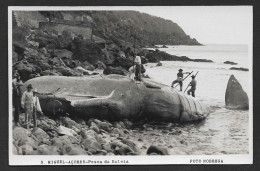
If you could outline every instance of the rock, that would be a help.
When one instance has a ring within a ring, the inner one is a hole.
[[[58,152],[59,150],[60,149],[54,146],[50,146],[43,144],[45,145],[39,145],[41,146],[37,147],[33,154],[36,155],[59,155],[60,153]]]
[[[125,136],[125,135],[120,129],[116,128],[114,128],[111,132],[111,134],[117,134],[121,136]]]
[[[94,138],[98,137],[97,136],[97,133],[93,130],[88,130],[82,129],[81,132],[81,134],[83,138],[88,138],[86,137],[90,136]]]
[[[44,140],[49,139],[49,135],[44,131],[40,128],[39,127],[35,129],[32,134],[40,141],[46,141]]]
[[[21,61],[19,62],[13,66],[13,69],[18,71],[19,75],[20,73],[21,80],[26,81],[29,79],[30,79],[30,75],[36,70],[33,66],[27,63],[24,63]]]
[[[126,119],[122,122],[124,122],[125,128],[129,129],[130,128],[131,128],[133,124],[131,124],[133,123]]]
[[[169,48],[165,45],[164,45],[160,48]]]
[[[56,67],[55,70],[62,74],[64,76],[79,76],[82,75],[78,72],[70,69],[71,68],[60,67]]]
[[[208,62],[212,63],[213,61],[212,60],[202,59],[194,59],[191,61],[198,62]]]
[[[148,63],[148,59],[146,57],[142,56],[141,57],[141,63],[144,64]]]
[[[58,127],[57,128],[57,132],[62,135],[75,136],[78,134],[72,129],[65,127],[61,125]]]
[[[85,139],[82,140],[81,145],[83,145],[85,149],[86,150],[93,149],[97,151],[97,150],[101,150],[102,148],[102,147],[97,141],[94,137],[90,136],[86,136]]]
[[[134,152],[130,147],[126,145],[122,145],[119,149],[114,152],[117,154],[124,155],[128,155],[126,154]]]
[[[167,147],[160,146],[154,145],[152,145],[148,148],[147,153],[149,156],[151,153],[155,153],[161,155],[169,155],[169,153]]]
[[[122,67],[127,70],[132,66],[133,66],[133,60],[132,60],[128,58],[116,58],[113,63],[112,66],[117,67],[121,66]]]
[[[155,65],[158,66],[162,66],[162,63],[160,61]]]
[[[97,61],[94,66],[95,66],[96,69],[105,69],[106,67],[106,66],[103,62],[99,61]]]
[[[62,76],[62,74],[58,73],[59,72],[48,70],[44,70],[46,71],[42,71],[41,74],[41,75],[46,76]]]
[[[31,155],[33,151],[33,147],[27,144],[25,144],[21,146],[23,156],[24,155]]]
[[[25,138],[29,137],[30,133],[30,131],[24,128],[20,127],[14,127],[13,132],[13,139],[16,141],[23,139],[27,139]]]
[[[16,52],[12,51],[12,62],[14,63],[18,62],[18,54]]]
[[[91,128],[90,129],[94,130],[95,132],[99,134],[100,132],[99,128],[97,127],[99,126],[93,125],[89,127]]]
[[[63,146],[73,144],[79,144],[80,142],[80,140],[75,137],[67,136],[69,135],[63,135],[65,136],[55,137],[52,139],[52,145],[56,147],[61,149]]]
[[[75,68],[75,70],[76,70],[82,74],[83,75],[90,75],[88,71],[87,70],[83,68],[78,66],[78,67]]]
[[[113,151],[110,144],[108,143],[104,144],[102,144],[102,148],[109,153],[109,152],[113,152]]]
[[[123,68],[121,67],[112,67],[110,66],[106,68],[103,72],[103,74],[107,75],[111,74],[115,74],[122,75],[126,76],[128,72]]]
[[[230,70],[236,70],[245,71],[249,71],[249,69],[240,67],[240,68],[235,67],[231,67]]]
[[[60,57],[53,57],[55,58],[51,59],[51,62],[53,66],[60,67],[66,67],[64,68],[68,67],[66,65]]]
[[[134,152],[139,152],[140,150],[137,146],[136,144],[131,141],[126,139],[122,139],[121,142],[125,144],[131,148]]]
[[[111,124],[107,122],[101,122],[96,125],[100,128],[98,129],[102,129],[108,132],[111,131],[112,124]]]
[[[98,153],[95,155],[106,155],[107,153],[108,152],[104,150],[100,150],[96,152]]]
[[[87,66],[83,67],[87,70],[92,71],[94,71],[95,67],[92,65]]]
[[[72,145],[66,145],[63,147],[62,154],[65,155],[87,155],[86,151],[78,145],[70,144]]]
[[[237,65],[237,63],[230,61],[225,61],[224,64]]]

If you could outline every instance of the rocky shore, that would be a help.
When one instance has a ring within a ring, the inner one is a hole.
[[[139,48],[134,49],[132,46],[124,46],[110,42],[105,43],[92,40],[83,39],[81,35],[75,35],[65,31],[60,35],[54,31],[49,31],[38,29],[33,29],[17,28],[14,29],[12,58],[13,62],[13,70],[17,70],[21,77],[22,81],[26,81],[29,79],[36,77],[49,75],[72,76],[95,75],[97,70],[104,70],[102,74],[114,74],[127,75],[129,67],[133,66],[134,52],[141,57],[143,64],[150,62],[156,63],[160,61],[183,61],[206,62],[211,62],[213,61],[202,59],[191,59],[185,56],[180,57],[168,54],[157,49],[155,51]]]
[[[144,154],[153,155],[166,155],[170,154],[168,148],[172,148],[171,144],[167,146],[161,139],[156,142],[151,142],[149,138],[144,137],[149,134],[156,139],[160,137],[161,131],[164,133],[175,134],[181,134],[181,132],[174,129],[175,124],[171,123],[166,124],[166,123],[155,125],[152,123],[141,121],[137,123],[133,123],[127,120],[116,122],[101,121],[97,119],[84,120],[77,118],[61,117],[54,119],[52,119],[46,116],[38,116],[37,122],[38,126],[35,130],[32,127],[28,130],[20,126],[13,126],[13,154],[18,155],[146,155]],[[22,119],[24,115],[20,115],[20,119]]]

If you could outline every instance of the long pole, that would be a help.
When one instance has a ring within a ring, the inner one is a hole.
[[[192,72],[193,74],[193,71],[189,73],[182,81],[184,81]],[[179,83],[175,86],[173,87],[176,88],[179,84]]]
[[[190,82],[187,87],[184,92],[186,92],[186,91],[190,85]],[[195,78],[196,77],[199,71],[197,71],[197,73],[195,74]]]

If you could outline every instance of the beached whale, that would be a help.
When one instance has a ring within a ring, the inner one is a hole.
[[[248,109],[249,107],[249,100],[247,95],[240,84],[234,76],[235,75],[231,75],[228,82],[226,90],[225,98],[225,102],[227,107],[233,109]]]
[[[50,113],[66,112],[72,115],[77,115],[88,118],[93,117],[113,120],[117,120],[126,118],[137,119],[141,117],[145,117],[156,120],[171,121],[194,121],[201,120],[207,117],[210,112],[209,108],[194,98],[183,93],[174,88],[161,84],[155,82],[149,79],[144,78],[142,82],[137,84],[128,77],[117,75],[111,75],[107,76],[77,77],[55,76],[45,76],[32,79],[26,82],[23,87],[23,91],[26,90],[26,86],[29,84],[38,89],[40,102],[43,112]]]

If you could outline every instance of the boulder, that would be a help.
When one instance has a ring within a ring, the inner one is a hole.
[[[112,74],[124,75],[125,77],[127,74],[127,72],[124,68],[120,67],[112,67],[110,66],[106,68],[103,72],[103,74],[107,75]]]
[[[57,127],[57,132],[62,135],[74,136],[78,135],[77,134],[74,130],[60,125],[61,126]]]
[[[33,132],[32,134],[40,141],[45,141],[50,138],[48,134],[40,128],[36,128]]]
[[[31,155],[33,152],[33,147],[27,144],[25,144],[21,146],[23,156],[24,155]]]
[[[36,151],[33,152],[34,155],[59,155],[59,150],[60,152],[59,148],[58,148],[54,146],[50,146],[43,144],[36,148]]]
[[[125,144],[131,148],[134,152],[140,152],[140,150],[135,143],[131,141],[126,139],[122,139],[121,142]]]
[[[102,150],[102,146],[98,143],[96,139],[91,136],[86,136],[85,139],[82,140],[81,145],[83,145],[86,151],[87,150],[92,149],[96,151],[101,150]]]
[[[54,70],[53,71],[49,70],[44,70],[46,71],[42,71],[41,74],[43,76],[61,76],[62,74]]]
[[[64,76],[80,76],[81,74],[80,73],[73,70],[69,68],[61,67],[55,67],[55,70],[62,74]]]
[[[117,134],[121,136],[125,136],[125,135],[122,130],[118,129],[119,128],[115,128],[109,133],[113,134]]]
[[[115,150],[115,154],[126,155],[130,153],[133,153],[134,152],[130,147],[126,145],[122,145],[118,150]]]
[[[63,146],[73,144],[79,144],[80,142],[80,140],[75,137],[70,136],[66,135],[63,136],[58,137],[54,137],[52,140],[52,145],[56,147],[61,149]]]
[[[21,80],[26,81],[29,79],[30,79],[30,75],[36,70],[33,66],[27,63],[24,63],[21,61],[17,63],[13,66],[14,71],[15,70],[17,70],[21,78]]]
[[[158,66],[162,66],[162,63],[160,61],[155,65]]]
[[[64,155],[87,155],[86,151],[78,145],[71,144],[69,145],[65,145],[63,148],[61,153]]]
[[[231,67],[230,70],[236,70],[245,71],[249,71],[249,69],[240,67],[239,68],[237,67]]]
[[[142,56],[141,57],[141,63],[144,64],[148,63],[148,59],[146,57]]]
[[[99,61],[97,61],[94,66],[95,66],[96,69],[105,69],[106,67],[106,66],[103,62]]]
[[[237,63],[230,61],[225,61],[224,64],[237,65]]]
[[[163,146],[153,145],[152,145],[148,148],[147,153],[149,155],[153,153],[160,155],[169,155],[168,148]]]
[[[133,60],[132,60],[128,58],[116,58],[113,63],[112,66],[117,67],[121,66],[122,67],[127,70],[132,66],[133,66],[134,63]]]
[[[90,136],[94,138],[98,137],[97,136],[97,133],[93,130],[88,130],[82,129],[81,132],[82,137],[85,138],[89,137]]]
[[[111,131],[112,124],[111,124],[107,122],[101,122],[96,125],[100,128],[98,129],[102,129],[108,132]]]
[[[83,75],[89,75],[89,72],[85,69],[79,66],[74,69],[75,70],[76,70],[82,74]]]
[[[63,57],[68,58],[72,58],[73,53],[72,52],[67,50],[68,49],[55,49],[53,52],[54,56],[61,58],[65,58]]]

